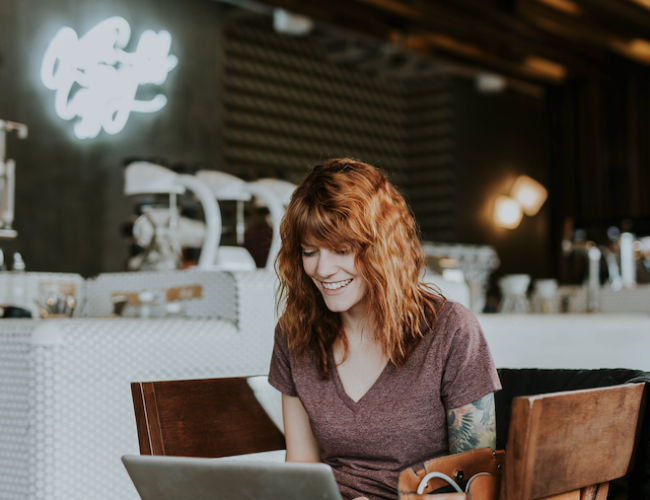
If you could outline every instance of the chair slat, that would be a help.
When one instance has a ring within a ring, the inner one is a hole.
[[[132,388],[140,445],[141,454],[205,457],[213,458],[285,449],[284,435],[272,421],[258,401],[246,378],[228,378],[176,381],[133,383]]]
[[[139,441],[140,451],[141,455],[164,455],[164,448],[160,426],[160,422],[154,387],[152,382],[136,383],[131,384]]]
[[[645,383],[515,398],[513,401],[512,415],[508,438],[505,494],[508,500],[532,500],[555,495],[619,478],[628,473],[633,457],[639,426]]]

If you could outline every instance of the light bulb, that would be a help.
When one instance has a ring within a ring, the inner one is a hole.
[[[493,218],[496,225],[508,229],[513,229],[518,226],[523,216],[521,207],[517,200],[509,196],[501,195],[495,201]]]
[[[547,191],[541,184],[530,177],[521,174],[516,180],[511,191],[511,197],[517,200],[526,215],[531,216],[535,215],[539,210],[545,201],[548,195]]]

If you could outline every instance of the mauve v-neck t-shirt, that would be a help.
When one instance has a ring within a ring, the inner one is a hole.
[[[397,498],[398,473],[408,467],[421,468],[424,461],[448,453],[446,410],[459,408],[501,388],[497,373],[483,333],[475,316],[462,305],[448,301],[439,312],[437,321],[411,353],[403,367],[397,370],[390,362],[369,390],[356,402],[345,393],[330,352],[331,379],[323,381],[313,355],[297,359],[289,352],[286,339],[277,327],[268,382],[284,394],[299,397],[309,417],[312,431],[321,449],[321,461],[331,466],[344,500],[366,495],[372,500]]]

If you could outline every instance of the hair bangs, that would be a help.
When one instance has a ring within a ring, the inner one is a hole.
[[[336,250],[341,250],[358,249],[360,246],[360,237],[354,231],[346,219],[335,212],[318,205],[316,205],[302,212],[297,221],[297,233],[300,239],[300,243],[309,246],[326,248]]]

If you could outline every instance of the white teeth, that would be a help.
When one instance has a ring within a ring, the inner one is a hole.
[[[322,282],[323,287],[329,290],[336,290],[349,284],[352,280],[353,279],[349,279],[347,280],[346,280],[334,283],[328,283]]]

